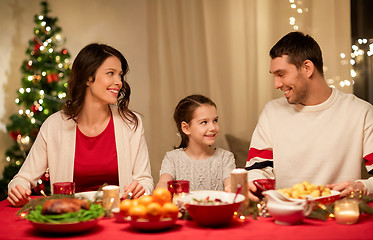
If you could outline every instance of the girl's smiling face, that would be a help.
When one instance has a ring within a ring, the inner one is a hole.
[[[95,74],[94,82],[91,77],[87,83],[88,87],[85,99],[90,101],[97,102],[104,104],[116,104],[119,92],[122,86],[123,73],[120,60],[116,57],[112,56],[107,58],[97,70]]]
[[[189,144],[195,144],[209,146],[214,144],[219,131],[218,117],[217,112],[215,107],[208,104],[203,104],[198,107],[194,111],[192,120],[188,123],[183,122],[182,129],[185,134],[189,136]]]

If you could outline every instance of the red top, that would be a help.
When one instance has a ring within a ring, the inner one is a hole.
[[[109,123],[103,132],[94,137],[89,137],[84,135],[77,126],[76,131],[76,142],[74,166],[74,179],[76,192],[89,191],[95,191],[102,185],[105,183],[112,185],[119,185],[117,154],[116,148],[114,128],[113,117],[111,117]]]

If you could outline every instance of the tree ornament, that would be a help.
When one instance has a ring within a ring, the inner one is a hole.
[[[21,150],[25,152],[29,151],[32,145],[32,143],[30,137],[27,135],[23,135],[23,137],[20,133],[17,137],[17,142]]]
[[[38,56],[40,47],[42,45],[40,43],[36,42],[34,46],[34,55],[37,56]]]
[[[10,131],[9,133],[12,138],[16,141],[18,136],[19,134],[20,136],[20,131],[18,130],[14,131]]]
[[[57,73],[50,73],[52,74],[47,74],[46,79],[47,77],[47,82],[50,83],[54,82],[58,82],[58,80],[59,78]]]
[[[41,76],[39,75],[34,75],[33,78],[32,82],[33,81],[35,83],[36,83],[40,82],[41,78]]]
[[[38,111],[39,105],[38,104],[36,105],[34,104],[36,103],[32,104],[30,110],[31,108],[31,111],[35,114],[39,113],[39,109]]]

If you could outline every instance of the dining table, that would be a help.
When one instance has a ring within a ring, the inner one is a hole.
[[[233,219],[229,226],[218,228],[212,228],[199,226],[192,220],[182,220],[178,219],[173,227],[159,231],[140,231],[134,228],[127,222],[118,222],[113,218],[104,217],[99,220],[97,225],[83,232],[69,233],[49,233],[38,230],[27,220],[16,215],[20,208],[11,206],[7,200],[0,201],[0,239],[76,239],[109,240],[113,239],[130,240],[142,239],[157,240],[176,240],[180,239],[205,240],[216,240],[223,239],[227,240],[242,239],[246,239],[250,240],[259,239],[335,239],[341,240],[346,239],[360,240],[365,239],[373,239],[373,215],[361,214],[357,223],[349,225],[338,224],[334,219],[329,219],[325,221],[307,218],[303,220],[302,224],[290,225],[280,225],[275,223],[273,218],[269,217],[259,217],[255,220],[250,216],[243,220],[237,219]]]

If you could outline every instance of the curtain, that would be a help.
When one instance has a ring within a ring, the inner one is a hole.
[[[266,102],[282,95],[274,89],[272,77],[269,73],[270,59],[268,55],[270,48],[283,36],[294,29],[294,25],[290,25],[289,18],[294,17],[299,30],[311,35],[318,41],[323,51],[327,79],[349,78],[349,67],[340,65],[340,52],[349,54],[350,50],[350,8],[348,0],[310,0],[296,1],[297,8],[291,8],[291,3],[286,0],[150,0],[147,3],[149,75],[149,116],[145,118],[148,122],[147,139],[151,156],[153,176],[157,182],[161,162],[166,152],[179,144],[180,140],[176,135],[177,131],[173,118],[173,111],[179,100],[191,94],[202,94],[209,97],[216,103],[219,117],[220,131],[216,146],[228,148],[224,136],[226,132],[249,141],[259,115]],[[298,8],[302,9],[303,13],[298,13]],[[342,89],[347,92],[352,89]]]

